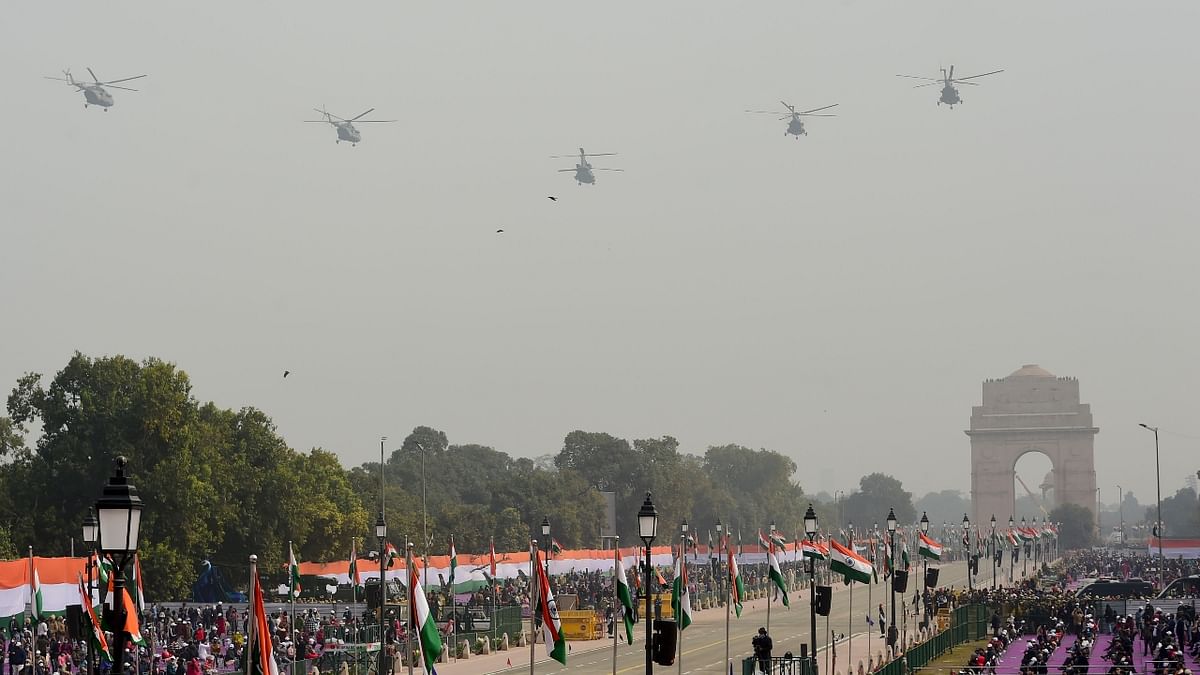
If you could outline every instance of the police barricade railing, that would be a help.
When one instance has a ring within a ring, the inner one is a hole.
[[[767,661],[767,668],[766,675],[818,675],[813,671],[811,659],[798,657],[774,656]],[[764,673],[760,660],[754,657],[746,657],[742,663],[742,675],[756,675]]]

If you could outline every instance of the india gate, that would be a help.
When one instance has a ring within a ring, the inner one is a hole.
[[[973,407],[968,434],[971,444],[971,489],[974,522],[983,527],[994,515],[998,524],[1007,524],[1015,506],[1014,469],[1019,458],[1029,452],[1041,453],[1050,459],[1053,469],[1049,487],[1053,488],[1054,504],[1072,503],[1088,508],[1096,516],[1096,480],[1093,442],[1099,429],[1094,426],[1089,404],[1080,403],[1079,380],[1069,377],[1057,377],[1037,365],[1028,364],[1004,378],[983,381],[981,405]]]

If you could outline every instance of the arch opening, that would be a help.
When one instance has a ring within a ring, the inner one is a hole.
[[[1014,463],[1013,486],[1014,502],[1013,509],[1014,519],[1018,522],[1023,518],[1030,522],[1047,517],[1057,503],[1055,471],[1051,458],[1040,449],[1030,448],[1017,457]]]

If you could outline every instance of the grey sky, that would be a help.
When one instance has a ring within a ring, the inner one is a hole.
[[[1111,502],[1117,483],[1153,499],[1153,437],[1135,426],[1142,420],[1176,433],[1162,435],[1165,492],[1200,467],[1197,249],[1199,5],[1191,2],[643,3],[514,2],[336,3],[293,0],[268,2],[11,3],[0,23],[0,74],[5,85],[0,171],[0,285],[6,298],[0,376],[5,391],[26,370],[57,371],[73,352],[161,356],[189,371],[198,397],[227,407],[260,406],[296,447],[325,446],[354,464],[374,457],[381,433],[398,439],[419,423],[445,429],[452,442],[480,442],[520,456],[556,452],[566,432],[579,428],[635,437],[675,434],[688,452],[727,441],[780,450],[798,459],[806,490],[847,488],[868,470],[892,471],[914,491],[969,487],[968,419],[984,378],[1004,376],[1026,362],[1078,379],[1096,417],[1099,482]],[[108,112],[82,108],[82,95],[41,77],[90,66],[104,79],[149,73]],[[936,88],[915,89],[895,73],[931,75],[952,62],[960,75],[1007,69],[962,91],[965,106],[938,109]],[[371,107],[400,124],[366,125],[358,148],[335,145],[331,127],[300,123],[322,104],[346,117]],[[784,122],[742,113],[782,99],[806,109],[839,102],[838,118],[812,120],[804,139],[783,138]],[[581,147],[620,154],[594,163],[627,169],[580,188],[551,156]]]

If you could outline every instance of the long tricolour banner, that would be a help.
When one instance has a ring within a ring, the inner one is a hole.
[[[1163,556],[1168,559],[1200,559],[1200,539],[1178,539],[1164,538],[1162,542]],[[1150,555],[1157,556],[1159,543],[1156,537],[1150,536],[1147,540],[1147,550]]]

